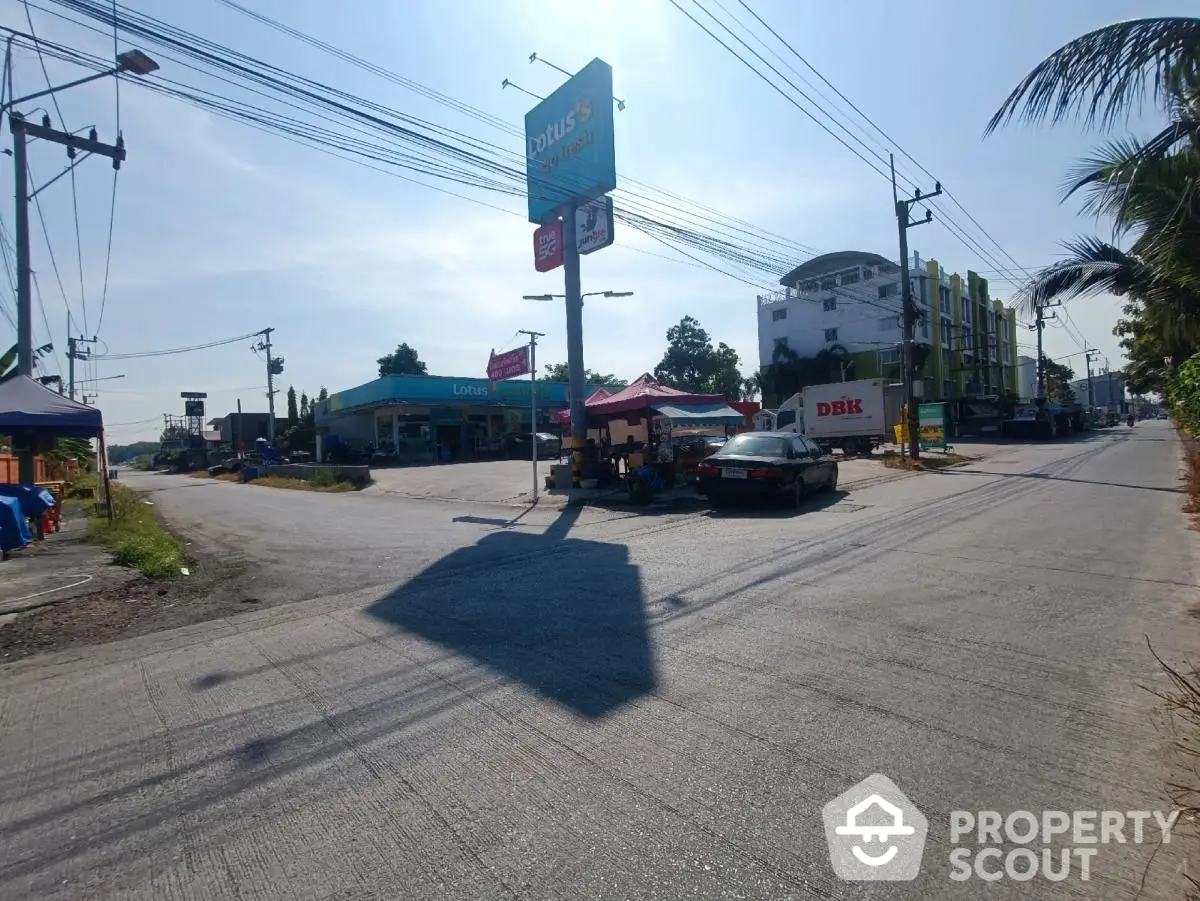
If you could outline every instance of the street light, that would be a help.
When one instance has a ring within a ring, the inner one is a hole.
[[[145,53],[135,48],[116,55],[117,65],[111,68],[56,87],[52,87],[15,99],[0,107],[0,111],[6,111],[28,101],[110,76],[127,72],[140,77],[148,75],[159,69],[159,64]]]
[[[605,291],[592,292],[581,294],[581,300],[586,297],[601,296],[607,298],[616,298],[633,296],[634,292],[630,291],[614,291],[609,290]],[[548,302],[558,299],[565,299],[565,295],[561,294],[543,294],[541,295],[523,295],[523,299],[531,301]]]

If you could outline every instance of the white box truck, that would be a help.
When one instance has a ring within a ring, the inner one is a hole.
[[[900,423],[904,397],[903,386],[886,379],[866,379],[853,381],[809,386],[785,401],[775,412],[775,430],[799,433],[814,440],[824,449],[839,448],[848,454],[869,452],[880,444],[894,441],[894,426]]]

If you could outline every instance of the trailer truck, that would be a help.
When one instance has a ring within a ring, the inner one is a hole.
[[[773,416],[773,430],[802,434],[813,440],[826,451],[839,447],[845,454],[870,453],[877,445],[894,441],[894,426],[900,424],[904,398],[904,386],[886,379],[865,379],[853,381],[808,386],[782,403]]]

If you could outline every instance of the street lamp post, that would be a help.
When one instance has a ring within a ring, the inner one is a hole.
[[[144,76],[158,69],[158,64],[146,54],[136,49],[119,54],[114,67],[59,86],[55,86],[14,99],[0,108],[0,113],[7,112],[14,141],[13,157],[14,161],[16,212],[14,227],[16,248],[18,373],[31,378],[33,369],[32,306],[29,216],[29,189],[27,159],[27,143],[30,137],[66,146],[71,157],[81,150],[111,158],[115,170],[119,168],[126,155],[123,142],[119,134],[115,145],[103,144],[97,139],[94,128],[86,138],[52,128],[48,117],[39,125],[29,122],[13,108],[20,104],[105,77],[126,73]],[[32,445],[24,445],[18,454],[18,482],[32,484],[35,479],[34,449]]]
[[[583,298],[599,296],[607,298],[619,298],[633,296],[634,292],[630,291],[608,291],[589,292],[580,295],[582,301]],[[522,299],[530,301],[549,302],[558,299],[565,299],[567,295],[561,294],[542,294],[540,295],[523,295]]]

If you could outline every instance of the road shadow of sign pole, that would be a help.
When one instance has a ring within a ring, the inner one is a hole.
[[[578,511],[570,507],[545,534],[504,531],[490,533],[474,545],[453,552],[368,608],[368,614],[469,658],[585,718],[599,718],[654,689],[657,682],[639,575],[624,546],[565,537]]]

